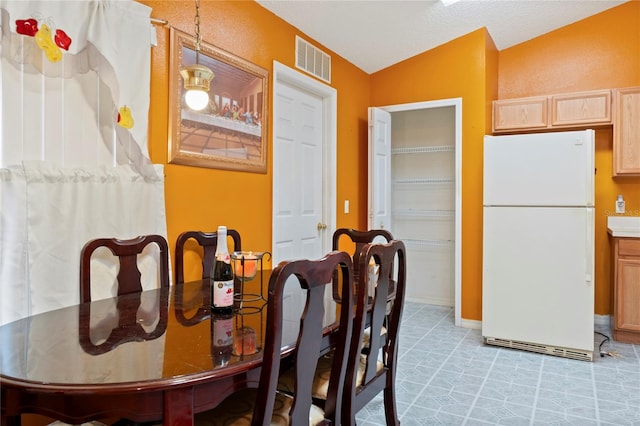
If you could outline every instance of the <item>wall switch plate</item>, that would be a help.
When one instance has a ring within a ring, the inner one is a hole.
[[[348,199],[344,201],[344,213],[349,213],[349,201]]]

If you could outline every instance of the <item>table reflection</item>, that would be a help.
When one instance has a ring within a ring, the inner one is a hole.
[[[204,279],[201,286],[196,286],[189,283],[182,285],[176,286],[176,295],[175,312],[176,318],[181,324],[187,327],[192,327],[204,322],[209,321],[211,339],[211,354],[214,367],[222,367],[251,355],[261,352],[265,329],[264,325],[267,301],[263,299],[252,299],[247,302],[236,300],[233,312],[229,314],[216,314],[211,312],[210,303],[209,282]]]
[[[112,299],[106,299],[90,303],[80,304],[79,309],[79,341],[82,348],[87,354],[98,355],[111,351],[120,345],[129,342],[138,342],[156,339],[164,334],[167,328],[167,321],[169,306],[169,291],[164,291],[134,293]]]
[[[139,294],[130,294],[67,307],[25,318],[0,327],[0,379],[9,378],[32,383],[75,385],[90,383],[94,386],[107,386],[126,383],[149,382],[204,375],[219,377],[244,369],[249,370],[260,365],[266,328],[266,303],[262,301],[244,303],[243,309],[233,313],[233,343],[224,345],[224,362],[216,360],[212,351],[218,352],[214,339],[209,303],[210,287],[209,280],[198,280],[161,289],[146,290]],[[287,298],[283,328],[283,353],[287,353],[294,348],[304,303],[304,294],[293,294]],[[264,271],[266,284],[270,271]]]
[[[188,327],[193,326],[201,322],[210,318],[211,314],[211,294],[209,290],[209,286],[204,284],[210,280],[202,280],[202,285],[198,286],[180,284],[175,286],[175,311],[176,319],[183,325]]]
[[[168,288],[156,289],[66,307],[28,317],[0,326],[0,385],[2,389],[2,414],[10,417],[26,411],[52,416],[68,423],[79,423],[102,417],[127,418],[140,422],[153,421],[165,415],[167,408],[176,418],[184,414],[182,404],[188,400],[189,413],[210,410],[234,390],[258,385],[266,325],[267,304],[263,301],[246,303],[220,326],[224,337],[218,338],[217,321],[209,309],[210,280],[199,280],[188,283],[178,283]],[[294,351],[306,294],[295,285],[295,290],[285,296],[281,354],[287,356]],[[326,311],[327,339],[336,326],[334,310]],[[264,271],[266,285],[270,271]]]

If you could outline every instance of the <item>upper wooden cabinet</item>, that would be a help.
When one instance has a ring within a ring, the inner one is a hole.
[[[640,176],[640,87],[614,89],[614,113],[613,142],[614,176]]]
[[[590,126],[610,125],[612,121],[611,114],[611,90],[603,90],[579,92],[567,94],[513,99],[493,101],[493,133],[499,133],[529,131],[534,130],[538,131],[568,128],[582,128]]]
[[[600,90],[598,91],[582,92],[569,94],[553,95],[550,97],[551,107],[551,116],[550,125],[553,127],[559,127],[593,125],[606,125],[612,123],[611,112],[611,90]]]
[[[535,97],[512,99],[493,101],[493,132],[503,132],[519,130],[536,130],[548,128],[548,101],[546,96],[544,97]]]

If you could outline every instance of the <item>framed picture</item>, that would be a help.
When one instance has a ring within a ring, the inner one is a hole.
[[[202,41],[198,63],[211,69],[215,73],[210,86],[208,106],[198,112],[190,109],[184,101],[185,92],[180,70],[184,65],[196,64],[195,37],[171,27],[170,36],[169,148],[169,163],[260,173],[267,173],[267,114],[268,92],[268,71],[247,61]]]

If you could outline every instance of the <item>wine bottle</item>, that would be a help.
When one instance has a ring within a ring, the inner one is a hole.
[[[227,244],[227,230],[225,226],[219,226],[217,232],[217,243],[214,262],[211,274],[211,289],[212,311],[215,313],[231,313],[233,308],[234,300],[234,285],[233,274],[230,257]]]

